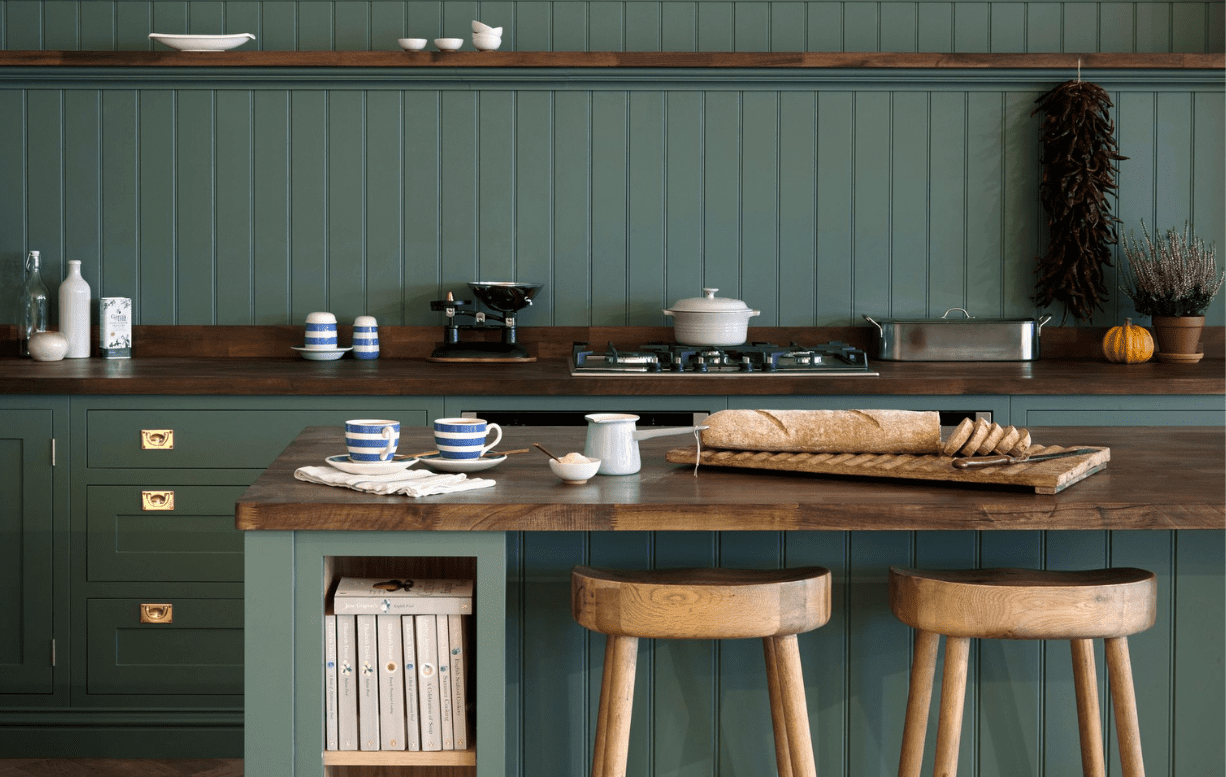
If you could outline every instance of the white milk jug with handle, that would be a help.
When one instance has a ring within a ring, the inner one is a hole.
[[[687,434],[706,428],[706,426],[676,427],[642,430],[636,430],[635,424],[639,417],[631,414],[617,413],[597,413],[585,415],[588,425],[584,456],[601,459],[601,465],[597,474],[608,475],[627,475],[637,473],[641,467],[638,441],[660,436]]]

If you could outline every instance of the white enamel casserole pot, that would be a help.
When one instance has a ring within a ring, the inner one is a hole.
[[[752,310],[741,300],[716,297],[717,288],[704,288],[702,297],[683,299],[675,303],[672,308],[663,310],[664,314],[673,318],[675,338],[679,344],[690,345],[733,346],[743,344],[747,339],[748,318],[759,315],[760,311]]]

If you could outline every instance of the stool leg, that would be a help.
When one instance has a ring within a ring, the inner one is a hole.
[[[930,702],[940,635],[934,632],[918,631],[916,636],[898,774],[902,777],[920,777]]]
[[[938,726],[934,774],[944,777],[955,777],[958,763],[958,754],[966,688],[970,638],[950,636],[946,640],[946,651],[944,663],[941,702]]]
[[[792,777],[817,777],[804,689],[802,669],[797,636],[791,634],[767,639],[773,641],[778,675],[778,683],[781,694],[787,730],[786,736],[790,753]]]
[[[1084,777],[1105,777],[1105,767],[1095,664],[1092,639],[1072,639],[1070,642],[1078,719],[1083,773]]]
[[[1144,771],[1134,686],[1126,637],[1105,638],[1105,653],[1115,716],[1122,770],[1124,777],[1144,777]]]
[[[777,647],[773,638],[768,637],[763,639],[763,646],[768,690],[774,737],[778,777],[792,777],[791,760],[787,731],[782,689],[780,685]]]
[[[592,777],[625,777],[627,761],[637,653],[637,637],[608,635],[607,640],[596,736],[593,756]]]

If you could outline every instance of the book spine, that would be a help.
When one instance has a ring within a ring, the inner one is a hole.
[[[378,750],[380,742],[378,693],[376,619],[375,615],[358,615],[356,616],[359,676],[358,697],[359,732],[359,750]]]
[[[406,749],[412,751],[421,751],[421,741],[419,715],[418,672],[414,616],[400,616],[403,638],[403,671],[405,699],[406,729]]]
[[[337,640],[335,615],[324,615],[324,666],[325,730],[325,750],[339,750],[338,740],[339,734],[337,714]]]
[[[336,616],[338,681],[338,742],[340,750],[358,750],[358,688],[356,633],[355,616]]]
[[[450,641],[450,673],[452,685],[453,736],[455,750],[466,750],[468,746],[467,681],[467,660],[464,622],[466,615],[447,615]]]
[[[373,615],[390,614],[470,614],[472,610],[472,597],[457,598],[453,597],[390,598],[368,597],[356,597],[342,598],[338,596],[334,598],[334,613],[339,614],[369,614]]]
[[[418,688],[420,701],[419,713],[423,751],[434,751],[441,750],[439,683],[438,679],[436,621],[435,616],[420,616],[414,618],[416,629],[416,641],[419,676]]]
[[[454,737],[452,686],[450,667],[450,642],[447,615],[436,615],[436,630],[438,650],[438,672],[439,684],[441,749],[446,750],[455,750]]]
[[[405,750],[405,735],[404,685],[402,676],[403,656],[400,616],[392,615],[376,616],[378,633],[380,732],[380,750]]]

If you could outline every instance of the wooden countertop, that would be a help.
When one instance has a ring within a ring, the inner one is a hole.
[[[312,427],[304,430],[236,503],[236,526],[243,530],[446,530],[450,531],[701,530],[983,530],[1226,529],[1226,437],[1222,428],[1094,427],[1034,428],[1031,434],[1038,444],[1108,446],[1112,452],[1108,468],[1054,496],[1009,488],[877,479],[860,479],[701,467],[696,478],[691,466],[668,464],[663,457],[667,450],[687,444],[687,436],[660,437],[640,442],[643,470],[631,476],[597,476],[582,486],[567,486],[553,476],[539,452],[514,455],[487,475],[498,482],[493,488],[415,499],[402,496],[380,496],[299,481],[291,473],[301,465],[322,465],[325,457],[344,451],[339,427]],[[559,455],[584,447],[584,427],[507,427],[500,448],[510,450],[540,443]],[[400,450],[410,452],[432,448],[432,434],[424,428],[403,431]]]

